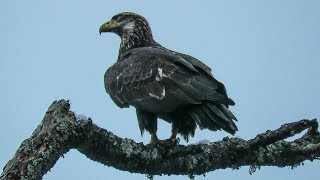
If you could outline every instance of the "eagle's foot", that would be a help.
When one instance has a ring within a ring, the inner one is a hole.
[[[155,134],[154,134],[152,135],[151,136],[151,140],[150,144],[153,145],[168,146],[173,146],[179,144],[180,140],[179,138],[171,137],[168,139],[163,140],[159,140]]]
[[[166,140],[170,140],[175,144],[173,145],[178,145],[180,142],[180,138],[170,138]]]
[[[153,145],[168,146],[174,146],[178,144],[179,143],[179,139],[178,138],[176,139],[168,139],[162,140],[152,141],[149,143]]]

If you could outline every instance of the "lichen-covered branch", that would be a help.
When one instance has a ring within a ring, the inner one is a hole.
[[[167,147],[161,146],[144,145],[125,138],[121,138],[104,129],[94,125],[90,119],[77,120],[74,113],[70,111],[70,105],[68,101],[60,100],[53,103],[49,108],[44,118],[30,137],[23,142],[12,159],[6,164],[0,177],[0,180],[9,179],[40,179],[55,163],[64,153],[71,149],[77,149],[89,158],[93,160],[118,169],[135,173],[141,173],[153,175],[168,174],[181,174],[192,175],[201,174],[218,169],[231,168],[237,168],[241,166],[250,166],[254,167],[267,166],[295,166],[306,160],[311,161],[320,157],[320,135],[318,129],[318,122],[315,120],[303,120],[283,125],[279,129],[263,133],[250,140],[244,140],[240,138],[225,138],[222,140],[208,144],[188,145],[189,146],[180,145]],[[283,140],[301,132],[307,129],[309,129],[302,137],[290,142]]]

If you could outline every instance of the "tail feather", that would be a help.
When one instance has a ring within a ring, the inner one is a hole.
[[[228,123],[229,121],[230,123],[230,119],[216,106],[209,103],[207,103],[207,108],[208,106],[211,111],[211,113],[213,112],[220,117],[219,119],[225,120],[223,121]]]
[[[237,121],[237,119],[232,113],[226,106],[227,105],[221,104],[220,107],[221,105],[221,109],[225,115],[227,115],[229,118],[234,120]]]
[[[214,121],[208,121],[210,118],[208,114],[204,108],[201,108],[201,105],[194,108],[190,111],[189,112],[194,114],[195,117],[197,117],[197,119],[194,119],[198,125],[201,129],[205,129],[206,128],[213,131],[216,131],[220,129],[219,125]]]
[[[225,120],[220,117],[213,111],[207,106],[203,106],[202,108],[206,114],[208,118],[206,120],[208,123],[213,124],[220,127],[219,130],[220,128],[225,129],[226,127],[226,122],[224,122]]]
[[[214,131],[222,129],[231,134],[235,134],[235,133],[238,129],[235,123],[234,124],[235,117],[224,104],[215,104],[211,102],[205,102],[204,104],[198,105],[191,109],[190,113],[189,113],[191,117],[198,125],[202,129],[206,128]]]

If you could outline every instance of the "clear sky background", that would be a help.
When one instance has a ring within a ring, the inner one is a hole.
[[[71,100],[73,112],[91,117],[95,123],[121,137],[131,138],[138,142],[149,142],[149,134],[141,137],[133,108],[127,109],[119,109],[104,91],[103,79],[104,71],[116,61],[120,40],[115,34],[98,34],[99,26],[117,13],[125,11],[135,12],[146,17],[151,25],[155,39],[167,48],[186,53],[198,58],[211,67],[216,78],[224,83],[231,98],[235,100],[236,106],[231,108],[238,119],[239,132],[235,135],[247,139],[269,129],[276,129],[282,124],[305,118],[319,118],[320,87],[319,83],[320,71],[320,1],[314,0],[300,1],[296,0],[240,1],[196,1],[174,0],[150,1],[146,0],[134,1],[127,0],[107,1],[96,0],[90,1],[78,0],[34,1],[36,0],[16,1],[2,0],[0,4],[0,79],[1,85],[0,92],[0,167],[2,168],[13,155],[24,139],[28,138],[41,120],[52,101],[63,98]],[[43,177],[47,180],[64,179],[144,179],[144,175],[125,172],[93,162],[75,150],[71,150]],[[195,179],[222,179],[226,180],[243,179],[250,180],[289,179],[293,180],[313,178],[319,176],[320,162],[316,161],[293,169],[289,168],[264,167],[251,176],[248,172],[249,167],[243,167],[239,170],[219,170],[207,173],[205,178],[200,176]],[[204,139],[216,141],[229,134],[222,132],[198,131],[189,144]],[[170,133],[170,125],[160,121],[159,133],[161,138],[167,138]],[[157,176],[156,179],[187,179],[187,176]]]

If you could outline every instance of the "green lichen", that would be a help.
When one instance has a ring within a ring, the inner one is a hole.
[[[258,150],[256,155],[257,157],[257,164],[259,164],[263,162],[264,162],[264,158],[266,150],[264,149],[266,148],[261,148],[263,147],[259,148],[259,150]]]
[[[313,144],[307,144],[306,146],[301,149],[304,150],[315,148],[314,147],[316,146]]]
[[[43,169],[38,167],[42,167],[44,161],[43,158],[35,158],[37,159],[33,159],[27,166],[27,174],[28,172],[27,177],[30,179],[37,179],[38,176],[41,175],[42,170]]]
[[[200,145],[200,147],[204,154],[211,154],[211,150],[209,145]]]
[[[195,168],[198,163],[198,162],[197,158],[193,156],[189,156],[186,163],[188,171],[192,171],[194,168],[195,170]]]
[[[155,148],[149,151],[142,151],[141,153],[141,157],[144,159],[148,160],[148,161],[157,159],[159,158],[158,155],[159,157],[158,150]]]
[[[127,157],[129,158],[130,157],[133,155],[133,149],[132,140],[128,139],[124,139],[121,144],[121,149],[126,156]]]
[[[151,153],[151,159],[154,160],[158,158],[158,150],[157,149],[153,149]]]

